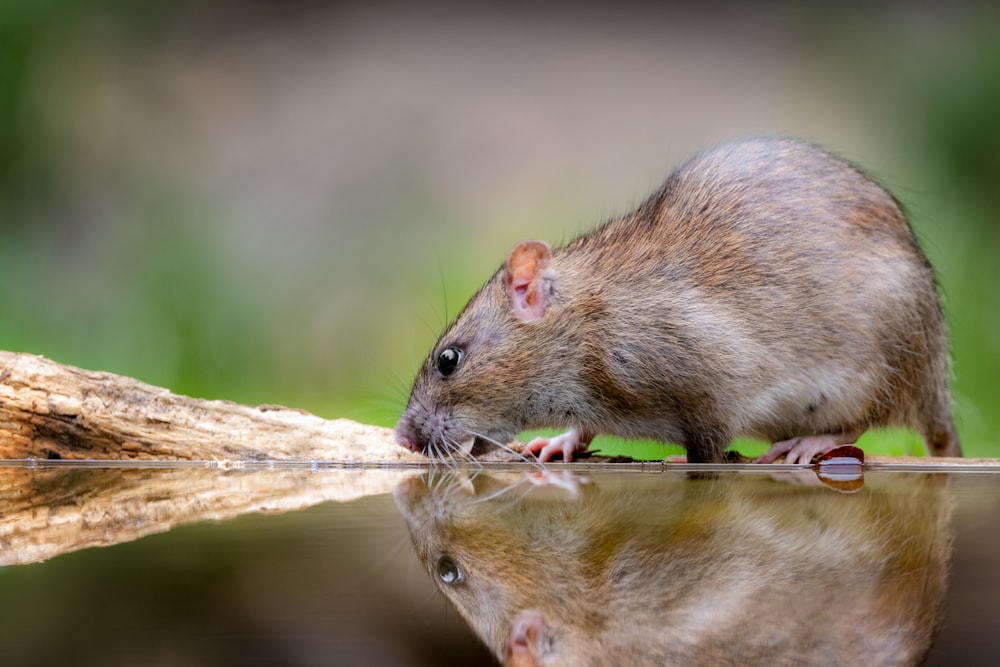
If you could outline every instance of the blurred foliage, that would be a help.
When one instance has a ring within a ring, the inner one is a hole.
[[[435,154],[416,137],[423,121],[415,110],[399,113],[408,122],[377,131],[398,133],[393,167],[364,172],[356,155],[346,159],[358,175],[344,187],[354,194],[328,226],[305,233],[291,221],[281,241],[226,219],[236,215],[204,192],[192,192],[123,128],[99,126],[87,116],[97,104],[113,105],[87,68],[128,68],[151,112],[176,113],[149,77],[156,70],[146,62],[162,43],[193,29],[201,32],[200,48],[232,35],[245,11],[263,12],[268,3],[220,3],[210,12],[197,3],[49,0],[10,0],[0,4],[0,304],[0,348],[44,354],[61,362],[122,373],[187,394],[255,403],[287,403],[323,414],[391,425],[405,401],[409,380],[437,332],[495,267],[499,257],[469,251],[473,243],[425,181],[424,161]],[[829,21],[801,8],[791,13],[791,30],[823,76],[871,110],[871,121],[902,153],[886,162],[907,164],[887,183],[908,208],[946,293],[954,345],[959,426],[968,455],[1000,456],[1000,416],[994,411],[1000,374],[1000,235],[994,217],[1000,203],[1000,48],[997,13],[984,8],[912,15],[892,4],[888,9],[857,8]],[[868,451],[901,454],[921,451],[911,435],[867,436]],[[560,201],[544,202],[539,219],[574,210],[575,190],[559,190]],[[488,239],[508,211],[484,211],[482,237]],[[271,12],[307,21],[313,9],[305,2]],[[414,331],[411,322],[433,312],[425,330]],[[84,138],[108,153],[92,159]],[[655,458],[665,450],[649,447],[638,450],[626,448]],[[285,212],[265,211],[281,229]],[[412,303],[414,294],[426,294],[425,303]],[[751,454],[755,445],[741,443],[740,450]]]
[[[927,49],[924,43],[909,43],[904,66],[898,74],[902,80],[896,108],[917,174],[922,173],[921,181],[934,189],[912,194],[915,222],[938,272],[950,321],[955,371],[956,419],[967,455],[1000,457],[1000,414],[994,409],[1000,392],[1000,322],[1000,232],[995,215],[1000,205],[1000,125],[996,121],[996,111],[1000,106],[1000,43],[996,38],[998,24],[995,12],[985,16],[973,14],[960,32],[950,34],[945,48]],[[927,238],[933,234],[934,242],[928,245]]]
[[[0,220],[5,231],[14,225],[25,224],[40,197],[52,196],[51,183],[54,163],[59,159],[59,148],[53,144],[55,138],[44,120],[50,114],[40,90],[44,83],[40,67],[50,52],[59,50],[62,40],[75,33],[90,20],[99,19],[123,25],[123,34],[132,34],[137,40],[161,19],[160,12],[169,3],[151,2],[141,5],[121,0],[5,0],[0,6]],[[184,3],[176,3],[175,12]]]

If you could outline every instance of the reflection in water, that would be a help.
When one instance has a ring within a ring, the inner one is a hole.
[[[18,667],[154,665],[158,667],[391,665],[402,667],[491,664],[491,658],[418,570],[406,528],[389,494],[402,478],[416,474],[411,470],[317,468],[307,465],[255,465],[236,470],[184,465],[91,465],[40,462],[0,464],[0,667]]]
[[[891,474],[870,477],[859,491],[846,495],[789,475],[731,475],[692,477],[681,474],[584,477],[446,474],[432,473],[402,481],[394,492],[419,555],[442,590],[494,653],[509,665],[915,665],[927,653],[942,613],[950,545],[950,498],[945,477]]]
[[[204,465],[112,465],[91,466],[69,462],[31,464],[8,462],[0,471],[0,566],[33,563],[89,547],[119,544],[195,521],[227,519],[249,513],[297,510],[331,500],[347,500],[388,491],[402,477],[412,474],[404,470],[380,471],[337,469],[314,470],[309,466],[285,466],[272,471],[269,466],[240,466],[238,470]]]

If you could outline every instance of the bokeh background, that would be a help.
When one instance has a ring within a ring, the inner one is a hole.
[[[438,333],[519,239],[537,237],[558,243],[634,206],[691,152],[731,138],[756,134],[790,135],[814,140],[863,165],[902,200],[939,275],[953,334],[958,425],[968,456],[1000,456],[995,405],[1000,371],[1000,42],[1000,13],[993,3],[618,3],[602,6],[563,2],[434,3],[156,0],[4,0],[0,16],[0,348],[41,354],[65,363],[124,374],[194,396],[297,406],[318,414],[392,425],[403,406],[412,376]],[[871,440],[871,448],[892,453],[920,451],[916,438]]]

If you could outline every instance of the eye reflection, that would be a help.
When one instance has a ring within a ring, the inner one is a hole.
[[[464,581],[464,575],[459,565],[449,556],[445,555],[440,557],[436,564],[436,570],[439,580],[444,584],[450,586],[458,585]]]

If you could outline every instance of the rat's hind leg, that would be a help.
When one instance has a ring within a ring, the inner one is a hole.
[[[772,463],[783,454],[787,454],[785,462],[791,464],[809,464],[816,455],[822,454],[842,445],[853,444],[859,437],[860,433],[843,433],[822,435],[802,436],[774,443],[762,456],[757,459],[756,463]]]

